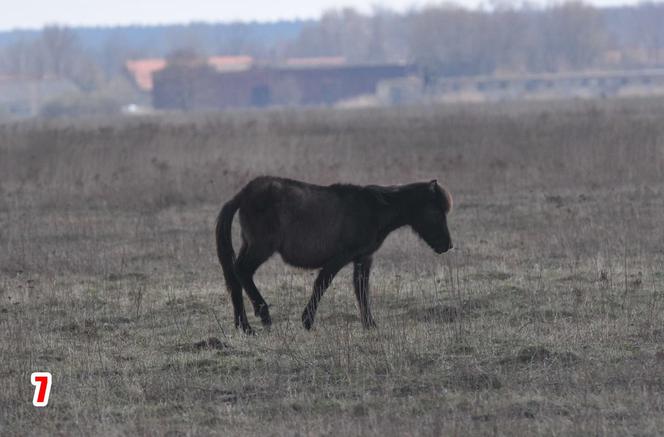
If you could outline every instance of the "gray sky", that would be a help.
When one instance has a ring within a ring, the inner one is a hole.
[[[149,24],[168,23],[184,23],[192,21],[206,21],[210,22],[238,20],[274,20],[282,18],[317,18],[323,10],[335,7],[350,6],[360,10],[368,11],[375,5],[401,11],[413,6],[420,6],[436,2],[421,0],[386,0],[382,1],[370,0],[351,1],[337,0],[238,0],[233,1],[213,0],[111,0],[97,1],[91,0],[0,0],[0,30],[19,28],[38,28],[46,24],[81,25]],[[503,0],[459,0],[454,3],[470,7],[506,2]],[[588,0],[593,5],[607,5],[635,3],[639,0]],[[539,4],[546,0],[537,0],[530,3]]]

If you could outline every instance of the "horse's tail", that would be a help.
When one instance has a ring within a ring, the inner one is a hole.
[[[217,218],[216,225],[216,242],[218,259],[222,267],[225,280],[229,293],[239,288],[241,291],[241,285],[236,275],[234,266],[235,260],[235,253],[232,244],[232,237],[231,232],[233,219],[236,212],[238,210],[242,192],[240,192],[223,206]]]

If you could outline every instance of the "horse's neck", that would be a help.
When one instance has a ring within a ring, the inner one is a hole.
[[[401,189],[396,190],[388,195],[388,205],[386,217],[386,229],[390,232],[401,227],[409,225],[412,223],[414,215],[418,214],[419,208],[421,202],[417,192],[418,187],[406,186]]]

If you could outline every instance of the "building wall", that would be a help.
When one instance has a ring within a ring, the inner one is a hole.
[[[496,76],[451,78],[439,82],[433,92],[440,101],[466,101],[470,100],[481,101],[524,99],[539,98],[547,99],[558,98],[623,96],[648,94],[659,95],[664,94],[664,69],[650,69],[644,70],[609,71],[539,74],[505,77]]]
[[[411,73],[413,68],[403,65],[369,65],[365,66],[341,66],[310,68],[255,68],[245,71],[220,73],[208,68],[193,68],[169,67],[154,75],[153,102],[156,109],[219,109],[235,107],[257,107],[273,105],[329,105],[344,99],[364,94],[374,94],[378,83],[382,80],[403,77]]]

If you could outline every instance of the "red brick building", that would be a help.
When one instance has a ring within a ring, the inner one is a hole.
[[[347,65],[342,62],[331,62],[295,62],[287,63],[282,66],[256,66],[240,71],[220,71],[207,64],[193,66],[179,65],[171,65],[153,74],[152,98],[154,107],[158,109],[216,109],[250,107],[262,107],[274,105],[328,105],[363,94],[375,94],[378,83],[383,80],[408,76],[414,72],[412,66],[397,64],[369,65]]]

